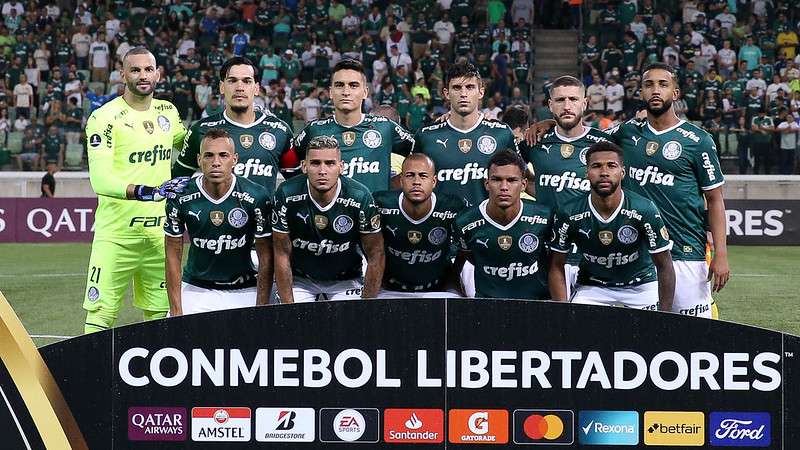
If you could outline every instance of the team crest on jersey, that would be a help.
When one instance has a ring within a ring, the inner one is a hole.
[[[498,244],[501,249],[505,251],[510,249],[512,245],[513,241],[513,237],[506,235],[502,235],[497,238],[497,240]]]
[[[356,133],[353,131],[346,131],[342,133],[342,139],[343,143],[347,146],[352,146],[356,139]]]
[[[659,145],[657,142],[653,141],[648,141],[646,145],[645,151],[647,156],[652,156],[658,151]]]
[[[241,228],[246,224],[248,220],[248,216],[245,210],[237,207],[231,210],[228,215],[228,223],[235,228]]]
[[[254,140],[254,139],[252,135],[246,134],[242,134],[244,135],[240,135],[239,139],[240,143],[244,149],[248,149],[253,146]]]
[[[315,215],[314,218],[314,223],[316,227],[320,230],[322,230],[326,228],[328,224],[328,219],[326,216],[322,215]]]
[[[419,243],[422,239],[422,233],[419,231],[413,230],[409,230],[407,234],[408,239],[410,243],[415,245]]]
[[[560,148],[560,152],[561,156],[565,159],[570,158],[573,154],[575,149],[573,145],[569,144],[561,144]]]
[[[371,129],[365,132],[362,136],[362,140],[365,145],[369,148],[378,148],[382,143],[382,136],[377,130]]]
[[[679,158],[682,152],[682,146],[679,142],[675,141],[668,141],[664,146],[662,150],[662,154],[664,158],[671,161],[675,160]]]
[[[521,236],[519,240],[518,245],[521,251],[525,253],[531,253],[535,251],[538,247],[539,241],[538,237],[531,233],[526,233]]]
[[[209,214],[210,219],[213,225],[218,226],[219,226],[223,223],[224,219],[224,212],[222,211],[211,211]]]
[[[353,227],[353,219],[346,215],[339,215],[334,219],[333,228],[337,233],[344,234],[350,231]]]
[[[154,132],[154,125],[152,121],[146,120],[144,121],[143,122],[143,126],[146,131],[150,134],[153,134]]]
[[[470,151],[472,144],[472,140],[470,139],[460,139],[458,142],[458,146],[459,150],[463,153],[467,153]]]
[[[428,237],[429,242],[434,245],[438,246],[445,242],[447,238],[448,234],[445,228],[441,227],[435,227],[429,232]]]
[[[662,238],[668,241],[669,239],[669,235],[667,230],[666,227],[662,227],[660,230],[660,235],[661,233]]]
[[[637,241],[638,236],[638,232],[633,226],[629,225],[624,225],[618,230],[617,235],[617,239],[624,244],[631,244]]]
[[[88,289],[87,297],[89,301],[93,303],[98,301],[100,297],[100,293],[98,289],[93,286]]]
[[[275,136],[271,133],[267,132],[262,132],[259,136],[258,141],[261,146],[267,150],[271,150],[275,149],[276,145],[276,140]]]
[[[587,163],[587,159],[586,157],[589,147],[585,147],[580,151],[579,155],[579,159],[583,165],[586,165]]]
[[[162,130],[163,132],[167,132],[171,129],[171,124],[168,118],[160,114],[157,118],[157,122],[159,126]]]
[[[598,235],[598,236],[600,240],[603,245],[610,245],[613,240],[613,233],[610,231],[600,231]]]
[[[373,230],[379,230],[381,226],[380,215],[376,215],[371,218],[370,223],[372,227]]]
[[[486,135],[482,135],[477,142],[477,147],[480,152],[487,155],[491,154],[495,151],[497,147],[497,143],[494,137]]]
[[[102,140],[99,134],[94,134],[89,137],[88,141],[90,146],[94,148],[98,147],[101,144]]]

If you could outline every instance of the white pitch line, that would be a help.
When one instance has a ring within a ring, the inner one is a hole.
[[[34,334],[29,336],[32,338],[36,338],[57,339],[70,339],[74,337],[75,336],[71,336],[51,335],[38,335]]]
[[[59,277],[80,276],[84,276],[87,274],[84,272],[80,273],[50,273],[28,274],[0,274],[0,278],[5,278],[28,277]]]

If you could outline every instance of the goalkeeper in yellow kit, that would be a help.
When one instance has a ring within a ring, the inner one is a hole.
[[[131,279],[134,288],[133,305],[143,311],[145,320],[165,317],[169,307],[165,284],[165,259],[163,229],[165,215],[164,198],[172,198],[182,191],[188,181],[187,177],[170,180],[172,147],[180,148],[186,132],[177,110],[171,103],[153,98],[154,87],[159,77],[154,56],[146,48],[138,47],[129,51],[123,59],[124,80],[126,85],[124,94],[94,111],[88,119],[86,131],[91,186],[98,196],[98,206],[95,218],[95,232],[89,266],[83,308],[88,311],[85,326],[86,333],[107,329],[113,326]]]

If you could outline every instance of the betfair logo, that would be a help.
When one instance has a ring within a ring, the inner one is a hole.
[[[674,446],[701,446],[705,444],[705,417],[703,412],[676,412],[650,411],[644,413],[644,427],[646,431],[644,441],[646,445],[661,446],[665,445]]]

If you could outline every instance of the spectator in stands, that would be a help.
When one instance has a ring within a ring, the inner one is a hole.
[[[318,119],[321,113],[322,105],[319,99],[319,93],[320,89],[314,88],[307,97],[302,100],[303,120],[307,123]]]
[[[34,170],[39,168],[40,141],[34,136],[33,129],[29,127],[25,127],[22,150],[20,154],[16,155],[17,167],[18,171],[29,170]]]
[[[763,108],[758,111],[758,116],[754,117],[752,120],[750,129],[752,133],[750,144],[755,160],[753,173],[758,174],[762,172],[769,175],[774,158],[774,152],[772,146],[772,137],[775,130],[773,119],[766,115],[766,110]]]
[[[791,115],[787,109],[783,108],[779,110],[779,117],[776,128],[778,134],[780,143],[779,148],[779,157],[778,159],[779,173],[784,174],[793,174],[795,165],[795,154],[798,142],[798,131],[800,131],[800,123],[799,119]]]
[[[89,69],[89,52],[92,41],[91,37],[87,32],[87,26],[79,26],[77,32],[72,35],[71,42],[75,56],[77,65],[79,69]]]
[[[109,78],[110,50],[106,41],[105,32],[99,31],[89,47],[89,63],[91,70],[91,80],[95,82],[101,82],[105,83]]]
[[[606,109],[605,105],[606,95],[606,87],[603,85],[599,73],[592,76],[593,82],[586,90],[586,95],[588,99],[588,111],[598,113],[603,113]]]
[[[52,164],[56,166],[56,171],[60,170],[63,166],[65,147],[65,139],[61,136],[59,128],[55,125],[51,125],[48,129],[48,133],[41,147],[40,159],[42,167],[42,170],[49,170],[49,165]]]
[[[752,35],[746,38],[746,44],[741,47],[738,54],[738,59],[747,63],[746,68],[748,70],[754,70],[758,65],[761,59],[762,53],[761,49],[757,46],[754,45],[754,41]]]
[[[623,86],[618,83],[617,77],[613,76],[608,79],[608,83],[606,87],[605,94],[606,108],[618,115],[623,109],[623,101],[625,94]]]
[[[28,82],[27,76],[24,73],[19,75],[19,82],[13,87],[13,97],[14,101],[13,104],[16,109],[17,116],[24,115],[26,118],[30,116],[31,109],[33,105],[33,97],[34,93],[33,88]],[[16,11],[13,8],[12,11]]]

